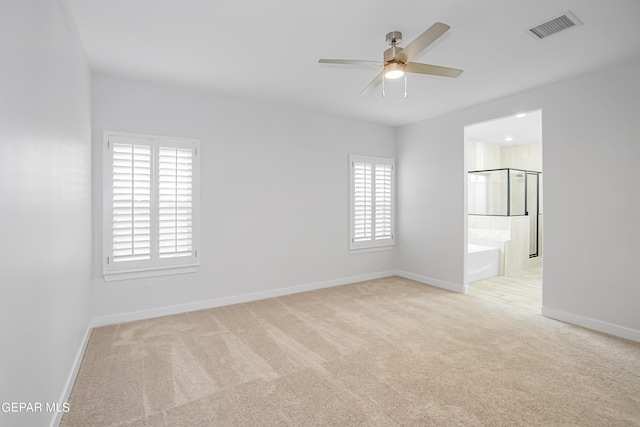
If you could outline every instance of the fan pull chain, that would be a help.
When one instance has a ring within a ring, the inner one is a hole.
[[[405,71],[404,78],[404,97],[406,100],[407,96],[407,74]]]
[[[385,84],[386,76],[385,78],[383,74],[382,83],[382,96],[384,99],[385,95]]]

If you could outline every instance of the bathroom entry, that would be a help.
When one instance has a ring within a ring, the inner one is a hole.
[[[486,293],[487,298],[526,307],[539,313],[541,305],[542,247],[543,236],[542,181],[542,113],[538,110],[471,125],[465,127],[465,143],[467,191],[467,269],[466,276],[470,295],[477,296]]]

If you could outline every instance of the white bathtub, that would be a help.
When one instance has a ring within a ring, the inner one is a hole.
[[[495,247],[490,247],[473,244],[468,244],[467,275],[467,283],[499,275],[499,249]]]

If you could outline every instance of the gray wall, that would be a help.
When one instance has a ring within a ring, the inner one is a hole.
[[[19,0],[0,3],[0,201],[0,221],[2,225],[0,249],[0,402],[41,402],[43,412],[15,413],[0,412],[0,426],[36,426],[49,424],[57,414],[44,412],[45,403],[65,402],[63,394],[85,340],[90,319],[91,215],[90,75],[80,43],[69,23],[65,10],[58,1]]]
[[[397,267],[415,277],[461,290],[465,281],[466,223],[466,190],[463,129],[467,125],[521,112],[542,108],[545,224],[543,283],[543,314],[607,332],[640,340],[640,317],[637,304],[640,298],[637,274],[637,261],[640,257],[640,226],[638,222],[637,165],[640,158],[640,120],[640,60],[553,84],[401,128],[397,132],[398,197],[399,229]]]
[[[348,154],[357,154],[390,157],[396,156],[392,128],[324,116],[276,105],[262,104],[97,75],[93,80],[93,176],[94,228],[93,313],[101,324],[238,301],[368,278],[391,271],[394,266],[393,251],[351,255],[348,248]],[[102,143],[104,129],[193,138],[201,140],[201,267],[199,273],[104,283],[101,270],[102,242]],[[146,287],[150,283],[154,289],[153,295],[147,295]]]

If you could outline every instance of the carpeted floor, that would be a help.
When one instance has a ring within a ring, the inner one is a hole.
[[[64,415],[61,426],[256,426],[260,425],[475,426],[640,426],[640,344],[586,330],[519,310],[395,277],[236,305],[94,329],[70,399],[70,411]]]

